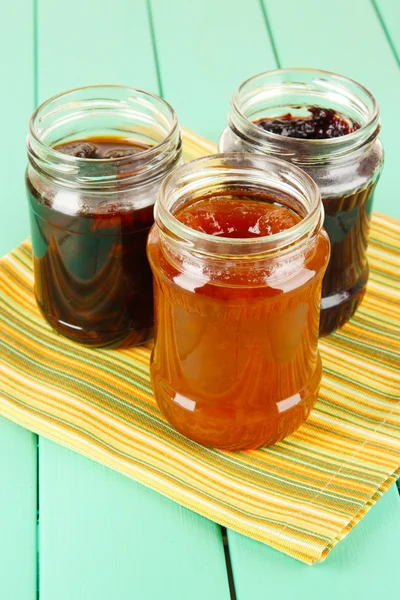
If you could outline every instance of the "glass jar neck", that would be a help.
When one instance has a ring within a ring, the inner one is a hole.
[[[232,111],[229,117],[229,125],[233,132],[253,149],[257,148],[259,152],[287,160],[299,165],[311,165],[343,158],[371,145],[379,133],[379,107],[373,95],[365,88],[353,80],[329,72],[307,69],[281,69],[260,74],[248,79],[237,89],[232,98]],[[302,116],[307,115],[307,108],[312,106],[332,109],[359,124],[360,128],[344,136],[327,139],[296,139],[268,132],[254,122],[262,118],[274,118],[289,113]]]
[[[155,95],[133,88],[121,86],[90,86],[69,91],[48,100],[37,109],[31,118],[27,143],[29,164],[41,175],[57,181],[65,187],[78,187],[82,189],[111,188],[115,187],[122,188],[134,185],[148,184],[162,178],[179,162],[181,154],[181,137],[176,114],[169,104]],[[103,136],[124,138],[127,142],[141,146],[143,150],[128,156],[116,158],[98,159],[82,158],[68,155],[58,151],[53,147],[66,142]]]
[[[243,153],[228,153],[198,159],[176,169],[166,178],[161,186],[155,208],[155,220],[159,229],[162,243],[172,252],[187,257],[231,261],[237,265],[241,262],[248,264],[281,256],[289,256],[304,251],[321,229],[324,215],[318,187],[308,175],[295,166],[283,161],[259,155]],[[255,238],[228,238],[216,236],[192,229],[177,219],[175,215],[178,211],[200,198],[221,192],[234,194],[237,190],[256,193],[293,210],[301,217],[301,221],[292,227],[271,235]]]

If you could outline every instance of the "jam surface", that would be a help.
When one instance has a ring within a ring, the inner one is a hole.
[[[337,112],[331,109],[314,106],[306,108],[311,115],[306,117],[295,116],[290,113],[274,118],[264,118],[254,122],[265,130],[272,133],[287,137],[313,140],[334,138],[349,134],[359,129],[360,125],[352,120]]]
[[[179,220],[192,229],[216,236],[231,238],[253,238],[271,235],[289,228],[297,224],[301,219],[294,211],[274,202],[261,202],[244,196],[240,198],[230,195],[220,195],[198,201],[186,208],[176,215]]]
[[[179,432],[204,445],[226,449],[247,449],[273,444],[298,428],[307,417],[316,398],[321,375],[321,364],[317,348],[320,294],[322,278],[330,250],[325,232],[320,234],[311,248],[299,257],[294,268],[286,259],[277,256],[270,260],[253,259],[248,256],[220,259],[172,256],[163,244],[157,226],[149,234],[148,254],[154,277],[156,321],[155,326],[155,345],[152,359],[151,372],[156,399],[163,413]],[[301,218],[291,210],[268,199],[236,192],[198,199],[174,214],[182,223],[200,232],[231,239],[257,238],[279,232],[298,223]]]
[[[106,198],[98,207],[88,207],[80,203],[79,191],[69,195],[61,190],[55,190],[53,196],[44,198],[28,178],[27,183],[31,214],[35,277],[35,292],[39,306],[44,316],[56,330],[75,341],[93,346],[125,346],[141,343],[152,337],[153,325],[153,306],[152,277],[146,254],[146,241],[148,232],[153,222],[153,204],[137,209],[133,208],[134,197],[122,200],[114,192],[112,200]],[[75,141],[55,148],[83,158],[92,152],[95,145],[98,159],[112,153],[124,151],[131,155],[144,149],[117,138],[106,137]]]
[[[134,144],[125,138],[116,136],[106,136],[102,137],[91,137],[84,139],[79,139],[54,146],[54,149],[64,154],[80,158],[91,159],[116,159],[128,156],[132,156],[149,148],[148,147],[137,143]]]

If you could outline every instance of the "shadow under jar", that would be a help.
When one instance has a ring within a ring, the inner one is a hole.
[[[314,179],[320,189],[325,211],[324,226],[331,241],[331,256],[322,287],[320,335],[327,335],[346,323],[357,309],[364,295],[368,278],[367,248],[374,189],[383,165],[383,148],[377,137],[379,132],[379,108],[373,95],[364,87],[352,80],[329,72],[306,69],[284,69],[260,74],[244,82],[233,95],[231,112],[226,130],[222,134],[219,147],[221,151],[255,152],[284,159],[302,168]]]
[[[317,397],[321,376],[321,364],[317,343],[322,279],[329,257],[329,240],[322,228],[323,210],[317,185],[297,167],[281,161],[249,154],[226,154],[199,159],[176,169],[162,184],[155,210],[155,224],[148,237],[148,255],[154,278],[155,308],[155,344],[151,361],[151,377],[156,400],[165,416],[180,433],[203,445],[232,450],[255,448],[275,443],[298,428],[306,419]]]
[[[32,116],[27,143],[29,161],[26,176],[31,222],[36,298],[42,314],[56,331],[73,340],[87,345],[121,347],[143,343],[153,336],[153,302],[152,277],[146,254],[147,234],[154,221],[153,214],[154,203],[162,180],[181,161],[181,137],[175,113],[167,103],[153,94],[122,86],[94,86],[72,90],[52,98],[40,106]]]

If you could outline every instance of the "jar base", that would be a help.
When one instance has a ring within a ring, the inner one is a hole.
[[[196,410],[196,402],[180,393],[173,393],[169,385],[159,379],[152,369],[152,385],[159,408],[166,418],[178,432],[195,442],[207,447],[230,451],[242,451],[271,446],[293,433],[306,421],[317,398],[322,372],[322,364],[319,356],[318,363],[310,382],[301,390],[289,398],[280,401],[276,404],[277,408],[272,416],[260,420],[236,423],[228,418],[215,418],[215,415],[207,417],[207,408]],[[280,411],[279,406],[284,407],[288,405],[288,409]],[[175,400],[178,396],[179,402]]]
[[[42,315],[55,332],[79,344],[94,348],[108,347],[114,349],[120,349],[143,344],[149,341],[153,338],[153,326],[137,330],[133,329],[126,330],[99,331],[81,328],[63,321],[50,314],[45,311],[36,297],[36,301]]]
[[[355,284],[346,290],[327,296],[321,298],[321,304],[319,334],[320,337],[326,336],[343,327],[351,318],[355,313],[362,301],[365,294],[369,272],[368,265],[362,275]]]

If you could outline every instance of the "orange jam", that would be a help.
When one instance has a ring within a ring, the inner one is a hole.
[[[288,249],[256,256],[230,253],[234,245],[250,239],[259,242],[295,226],[303,219],[295,211],[264,195],[243,190],[236,190],[199,197],[173,214],[181,224],[212,239],[224,238],[226,253],[217,257],[196,252],[196,248],[183,252],[164,242],[159,227],[154,226],[150,233],[148,244],[148,254],[154,277],[156,324],[155,344],[151,368],[153,386],[158,404],[166,417],[180,433],[201,444],[224,449],[247,449],[273,444],[295,430],[305,421],[316,399],[321,376],[321,364],[317,347],[321,285],[329,254],[329,244],[326,234],[321,230],[300,250],[294,244]]]

